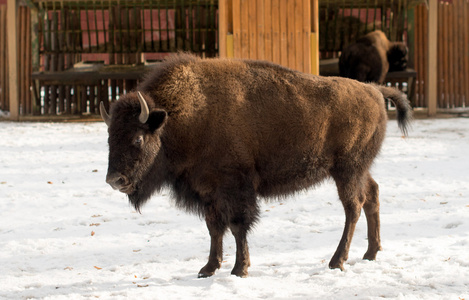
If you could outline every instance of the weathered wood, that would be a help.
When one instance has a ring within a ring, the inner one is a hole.
[[[17,18],[17,4],[15,0],[7,0],[7,24],[8,60],[10,62],[8,71],[9,75],[9,99],[10,119],[15,121],[19,120],[19,110],[18,87],[19,89],[18,80],[18,73],[17,60],[18,62],[17,49],[18,49],[16,37],[17,37],[17,30],[16,26]]]
[[[426,95],[428,99],[428,115],[432,116],[436,114],[437,104],[437,72],[438,74],[437,65],[437,38],[438,30],[437,26],[438,22],[438,0],[429,0],[428,35],[428,59],[427,63],[428,65],[426,81]]]
[[[0,109],[7,111],[9,110],[9,103],[8,99],[9,95],[8,90],[8,76],[7,78],[8,70],[7,46],[6,27],[6,10],[7,10],[5,5],[0,5]]]

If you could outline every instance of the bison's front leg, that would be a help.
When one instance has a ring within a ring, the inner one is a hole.
[[[237,209],[230,220],[230,228],[235,239],[236,243],[236,259],[234,267],[231,274],[241,277],[247,277],[248,273],[248,268],[250,265],[250,258],[247,239],[247,235],[252,225],[259,219],[259,210],[254,193],[249,196],[246,192],[238,203]]]
[[[247,277],[248,273],[248,268],[250,265],[250,258],[247,240],[247,233],[249,228],[246,228],[245,224],[231,224],[230,227],[233,235],[234,235],[236,243],[236,258],[235,265],[231,273],[233,275],[241,277]]]
[[[211,238],[211,242],[209,258],[208,263],[199,271],[198,278],[204,278],[212,276],[215,272],[215,271],[221,267],[222,258],[223,254],[223,237],[227,228],[227,224],[223,223],[223,219],[218,216],[214,209],[208,207],[205,212],[205,216],[206,222]]]

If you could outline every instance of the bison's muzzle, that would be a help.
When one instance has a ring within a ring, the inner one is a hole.
[[[131,194],[133,190],[132,184],[131,183],[126,176],[123,175],[119,173],[115,172],[116,173],[109,173],[106,177],[106,182],[114,189],[126,194]]]

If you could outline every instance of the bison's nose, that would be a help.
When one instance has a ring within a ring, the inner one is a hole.
[[[108,174],[106,177],[106,181],[112,188],[116,190],[120,190],[120,189],[128,184],[128,179],[123,175],[119,173],[113,173],[109,174],[108,172]]]

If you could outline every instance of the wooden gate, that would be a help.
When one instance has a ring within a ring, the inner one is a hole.
[[[314,10],[317,5],[317,1],[305,0],[220,0],[220,56],[250,59],[268,60],[296,70],[308,73],[318,73],[317,52],[317,25],[314,17]]]
[[[469,0],[451,0],[449,1],[439,1],[438,10],[438,55],[437,59],[438,65],[438,94],[437,99],[438,108],[442,109],[465,108],[469,106]],[[416,92],[416,106],[423,107],[427,107],[427,100],[425,97],[425,80],[428,66],[426,64],[428,54],[426,45],[428,32],[427,24],[428,12],[425,5],[421,5],[416,8],[415,17],[415,66],[418,73]]]

